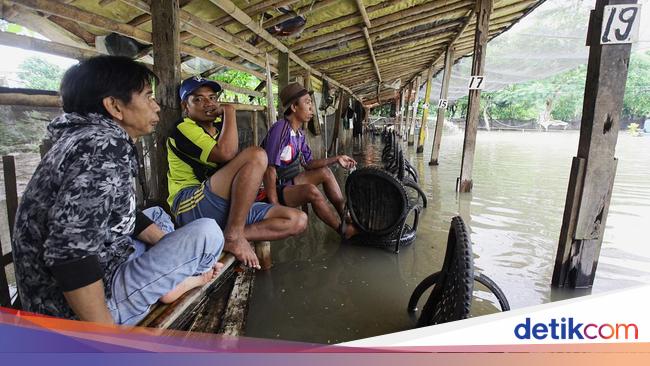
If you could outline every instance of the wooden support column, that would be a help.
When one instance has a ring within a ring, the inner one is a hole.
[[[341,122],[342,117],[341,116],[343,112],[348,105],[348,94],[341,90],[340,89],[339,105],[335,117],[335,123],[332,134],[331,143],[328,150],[330,155],[335,155],[338,153],[337,146],[339,138],[339,134]]]
[[[268,53],[266,55],[266,87],[267,109],[267,130],[277,121],[275,105],[273,95],[272,80],[270,68],[270,61]]]
[[[416,153],[423,153],[424,145],[428,129],[427,122],[429,114],[429,106],[431,91],[431,87],[433,75],[433,65],[431,65],[427,72],[427,76],[425,94],[422,119],[421,126],[419,133],[418,144],[416,149]]]
[[[439,100],[445,100],[444,105],[438,104],[436,124],[435,129],[431,155],[429,165],[438,165],[438,162],[441,142],[441,138],[443,131],[445,115],[447,107],[447,101],[449,85],[454,56],[453,57],[454,51],[453,47],[448,47],[445,55],[444,74],[443,76]]]
[[[620,124],[620,119],[630,56],[631,44],[609,44],[601,45],[601,26],[604,20],[604,9],[605,5],[628,4],[635,4],[636,0],[599,0],[591,14],[586,44],[590,47],[579,142],[577,155],[573,161],[566,199],[565,209],[552,281],[552,285],[558,287],[587,288],[592,287],[603,238],[617,165],[617,160],[614,155]]]
[[[404,103],[404,91],[401,91],[396,99],[396,120],[395,129],[394,129],[398,136],[400,135],[400,131],[402,122],[403,115],[403,111],[402,111]]]
[[[468,109],[466,118],[465,133],[461,165],[461,171],[460,176],[457,180],[456,190],[459,192],[471,192],[473,183],[472,176],[477,130],[480,111],[480,89],[470,89],[468,99]],[[489,28],[489,21],[493,5],[492,0],[479,0],[477,3],[476,14],[477,18],[475,32],[473,58],[471,72],[471,76],[483,76]]]
[[[404,139],[402,140],[406,141],[408,135],[408,131],[409,121],[412,109],[412,105],[411,100],[413,84],[411,83],[408,84],[407,98],[405,103],[404,106],[406,110],[406,116],[405,114],[404,124],[402,127],[402,131],[400,131],[400,134],[403,135]]]
[[[414,146],[414,136],[417,118],[418,107],[419,101],[419,91],[421,83],[421,77],[419,74],[416,79],[415,86],[416,86],[415,91],[415,98],[413,103],[413,107],[411,117],[409,124],[408,135],[408,146]]]
[[[285,87],[289,84],[290,75],[289,68],[289,56],[287,52],[278,51],[278,94]],[[285,106],[282,105],[280,100],[278,100],[279,112],[279,117],[283,118]]]
[[[159,113],[160,121],[155,132],[155,147],[152,154],[152,183],[150,190],[152,198],[160,203],[166,202],[168,193],[167,186],[167,172],[168,168],[165,145],[166,139],[169,135],[175,122],[181,117],[181,113],[178,89],[181,81],[179,28],[179,0],[174,0],[168,1],[154,1],[151,6],[152,18],[152,38],[154,57],[154,71],[160,79],[155,88],[156,99],[159,101],[161,110]]]
[[[307,122],[308,128],[312,133],[316,136],[320,135],[321,131],[320,124],[320,117],[318,107],[316,103],[316,100],[313,93],[311,97],[312,101],[312,108],[313,116],[311,120]],[[311,72],[306,69],[303,79],[305,89],[309,91],[313,91],[311,80]]]

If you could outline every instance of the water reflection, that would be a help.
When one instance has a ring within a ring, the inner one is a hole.
[[[478,132],[473,193],[460,195],[455,192],[456,179],[459,174],[463,134],[446,131],[442,141],[439,167],[428,167],[431,139],[430,135],[423,155],[416,155],[413,147],[407,148],[407,155],[420,174],[422,187],[429,199],[429,207],[423,211],[415,245],[402,250],[399,255],[380,249],[341,245],[337,235],[311,215],[310,229],[302,236],[273,244],[274,269],[257,275],[246,333],[250,336],[329,343],[335,343],[409,329],[415,325],[406,312],[406,305],[413,288],[425,277],[441,268],[451,216],[460,214],[471,229],[477,270],[491,277],[502,287],[512,307],[516,308],[643,283],[650,283],[650,247],[644,244],[640,232],[650,216],[650,137],[635,138],[621,132],[617,146],[618,170],[594,287],[591,291],[551,291],[550,283],[563,212],[572,156],[576,154],[578,139],[577,132],[548,133]],[[355,156],[363,165],[379,163],[382,145],[377,137],[368,136],[361,146],[355,147]],[[496,311],[496,299],[478,286],[472,313],[478,315]],[[337,171],[339,178],[344,180],[344,173]]]

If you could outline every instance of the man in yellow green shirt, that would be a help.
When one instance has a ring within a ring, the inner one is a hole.
[[[217,93],[221,91],[221,86],[214,81],[198,77],[192,77],[183,81],[180,88],[181,104],[185,118],[177,123],[167,142],[169,170],[168,174],[169,204],[178,224],[183,225],[201,217],[213,218],[223,230],[225,239],[224,250],[232,253],[247,266],[259,268],[259,261],[249,241],[281,239],[302,232],[307,226],[307,217],[303,212],[293,208],[254,201],[268,163],[265,151],[258,147],[249,147],[238,153],[238,137],[234,106],[219,104]]]

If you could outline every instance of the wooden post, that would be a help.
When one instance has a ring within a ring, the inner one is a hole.
[[[336,155],[338,152],[336,148],[338,143],[340,126],[341,122],[341,116],[343,112],[348,105],[348,96],[342,89],[339,92],[340,97],[339,98],[339,106],[335,116],[335,122],[332,134],[331,143],[328,150],[330,154]]]
[[[403,121],[404,100],[405,94],[404,90],[401,90],[397,99],[397,106],[396,110],[398,114],[397,115],[397,125],[395,130],[397,134],[398,137],[401,136],[401,128]]]
[[[252,115],[251,117],[252,119],[252,127],[253,145],[255,146],[259,146],[258,125],[258,120],[257,111],[251,111]]]
[[[427,75],[425,94],[422,119],[421,126],[419,133],[418,144],[416,149],[416,153],[423,153],[424,145],[428,128],[427,123],[428,118],[429,114],[429,106],[432,80],[433,76],[433,65],[431,65],[428,70]]]
[[[289,68],[289,56],[287,52],[278,51],[278,93],[285,87],[289,84],[290,75]],[[285,108],[281,103],[280,99],[278,102],[280,116],[282,119]]]
[[[314,135],[319,136],[321,131],[320,126],[319,110],[316,102],[315,98],[312,93],[312,108],[313,116],[311,120],[307,123]],[[303,78],[304,86],[308,91],[312,91],[311,77],[311,73],[308,69],[305,73]]]
[[[2,157],[4,180],[7,215],[8,221],[7,221],[10,233],[10,237],[13,238],[13,229],[15,222],[16,213],[18,206],[18,198],[16,178],[15,158],[11,155],[7,155]]]
[[[403,141],[406,141],[408,134],[409,123],[410,117],[412,113],[412,106],[411,99],[413,86],[411,81],[408,85],[407,99],[405,105],[404,105],[406,109],[406,116],[404,122],[404,126],[402,126],[403,132],[402,130],[402,134],[404,137]]]
[[[266,55],[266,87],[267,109],[267,130],[275,123],[277,119],[276,115],[276,111],[274,103],[271,72],[270,69],[270,61],[268,53]]]
[[[156,86],[156,97],[160,104],[161,111],[159,112],[160,122],[155,133],[155,148],[151,154],[152,162],[152,179],[151,194],[153,199],[161,203],[166,202],[168,193],[167,186],[167,172],[168,168],[166,154],[166,139],[169,135],[175,122],[181,117],[180,101],[178,91],[181,79],[180,63],[179,18],[178,20],[179,4],[178,0],[156,1],[151,3],[152,21],[152,38],[154,57],[154,71],[160,79]]]
[[[416,88],[415,89],[415,98],[413,104],[413,108],[411,116],[411,119],[409,123],[408,136],[408,146],[414,146],[414,134],[416,125],[419,100],[419,91],[421,83],[421,76],[417,76],[415,84]]]
[[[471,192],[473,183],[472,180],[472,175],[477,129],[480,111],[480,89],[470,89],[468,99],[468,109],[466,118],[465,133],[460,176],[457,180],[456,190],[459,192]],[[473,58],[471,72],[471,76],[483,76],[489,28],[489,20],[493,5],[491,0],[480,0],[477,4],[476,14],[477,18],[475,32]]]
[[[272,266],[271,249],[271,245],[270,241],[260,241],[255,244],[255,251],[258,258],[260,262],[261,270],[269,270]]]
[[[604,233],[616,170],[617,160],[614,156],[626,83],[631,44],[609,44],[601,45],[601,30],[605,5],[634,4],[636,0],[599,0],[591,14],[586,44],[590,46],[579,143],[577,155],[573,160],[557,254],[552,280],[553,287],[589,288],[593,284]]]
[[[445,56],[444,72],[440,94],[440,100],[444,100],[444,105],[438,104],[436,124],[435,129],[431,156],[429,165],[438,165],[439,154],[440,150],[441,138],[443,131],[445,114],[447,107],[447,99],[450,79],[453,62],[453,55],[454,51],[453,47],[448,47]]]

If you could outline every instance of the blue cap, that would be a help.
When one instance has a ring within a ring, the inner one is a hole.
[[[220,85],[216,82],[199,76],[195,76],[184,80],[181,84],[179,93],[181,101],[184,101],[191,94],[200,87],[204,86],[208,86],[216,92],[220,92],[222,89]]]

